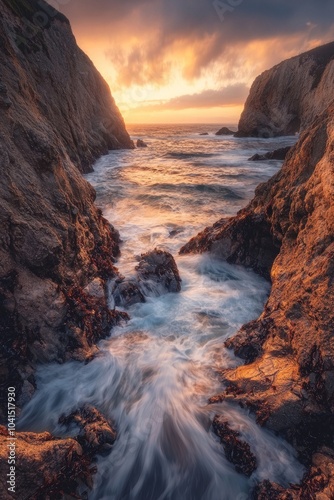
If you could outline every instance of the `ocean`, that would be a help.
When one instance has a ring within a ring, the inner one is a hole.
[[[118,437],[111,454],[98,459],[93,490],[87,493],[90,500],[106,500],[246,500],[257,481],[267,479],[286,485],[300,481],[304,471],[290,445],[270,432],[258,426],[252,414],[230,403],[208,405],[208,399],[223,390],[220,370],[237,366],[242,362],[224,348],[224,341],[237,332],[240,327],[260,314],[270,291],[270,284],[247,268],[230,265],[209,254],[178,256],[179,249],[193,236],[222,217],[233,216],[251,199],[258,184],[266,181],[281,167],[282,161],[249,162],[248,158],[258,152],[265,152],[296,143],[296,137],[269,139],[240,138],[216,136],[217,125],[133,125],[128,128],[132,139],[143,139],[149,147],[126,151],[113,151],[96,162],[93,172],[85,177],[97,190],[97,203],[106,217],[120,232],[122,241],[121,254],[117,267],[124,276],[132,277],[140,254],[156,248],[167,250],[175,257],[182,280],[182,291],[178,294],[148,297],[145,303],[131,306],[127,311],[131,318],[129,322],[114,329],[109,338],[101,342],[99,356],[86,365],[75,362],[39,367],[37,374],[38,391],[23,411],[20,421],[21,428],[37,431],[48,430],[59,437],[65,434],[58,422],[59,417],[87,403],[93,404],[115,422]],[[223,415],[233,429],[239,431],[257,457],[258,467],[250,478],[238,474],[225,457],[223,448],[210,425],[215,414]]]

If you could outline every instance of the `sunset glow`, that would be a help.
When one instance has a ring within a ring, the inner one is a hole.
[[[295,18],[295,6],[283,1],[278,8],[267,11],[261,6],[261,16],[245,2],[229,10],[222,19],[214,3],[203,0],[191,6],[186,0],[179,2],[152,1],[122,2],[118,0],[92,2],[88,0],[70,0],[62,2],[60,7],[70,20],[79,45],[90,57],[110,86],[113,95],[127,123],[237,123],[251,84],[257,75],[281,61],[332,39],[334,35],[333,26],[312,3],[306,2],[303,17],[298,7],[298,18]]]

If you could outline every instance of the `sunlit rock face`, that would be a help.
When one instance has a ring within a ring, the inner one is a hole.
[[[334,250],[334,175],[333,166],[334,134],[334,106],[328,108],[301,137],[279,172],[268,182],[259,186],[251,203],[234,218],[222,221],[207,229],[182,249],[183,253],[192,252],[211,251],[229,261],[252,267],[271,278],[272,290],[262,316],[257,320],[243,327],[239,334],[226,344],[247,362],[235,370],[224,372],[224,378],[230,388],[219,399],[231,399],[251,407],[256,412],[259,422],[287,436],[299,450],[305,462],[320,445],[332,445],[334,398],[334,346],[333,342],[334,320],[333,308],[334,290],[333,286],[334,274],[333,260]]]
[[[334,97],[333,81],[334,77],[334,43],[330,43],[281,63],[259,76],[255,81],[252,87],[239,123],[237,137],[270,137],[288,135],[292,135],[299,131],[303,131],[312,123],[314,119],[327,109]]]
[[[10,385],[16,385],[18,394],[23,386],[26,399],[33,390],[34,382],[31,369],[21,367],[28,362],[43,361],[62,361],[74,351],[80,351],[80,359],[98,337],[109,332],[117,317],[108,311],[105,297],[91,296],[86,286],[96,278],[102,279],[101,291],[107,278],[115,275],[114,259],[118,252],[118,235],[94,205],[95,191],[83,178],[80,171],[89,171],[95,158],[110,149],[134,147],[107,85],[88,58],[77,46],[67,19],[41,0],[0,0],[0,164],[1,168],[0,203],[0,300],[2,349],[4,377],[11,380]]]

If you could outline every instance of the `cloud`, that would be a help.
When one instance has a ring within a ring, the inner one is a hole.
[[[196,108],[210,108],[232,106],[237,106],[243,103],[247,95],[249,90],[247,86],[242,84],[236,84],[217,90],[206,90],[200,93],[179,96],[166,101],[160,101],[136,107],[133,111],[148,112],[170,110],[182,110]]]
[[[286,45],[289,39],[293,40],[295,52],[302,52],[315,42],[329,41],[334,18],[334,1],[324,0],[320,3],[315,0],[220,0],[62,0],[61,10],[69,17],[77,33],[94,38],[103,36],[109,40],[109,47],[105,49],[105,54],[114,67],[117,77],[116,84],[126,86],[154,83],[161,85],[171,79],[177,68],[184,78],[191,81],[201,77],[216,65],[220,65],[224,72],[236,76],[243,68],[242,52],[256,41],[278,40],[276,50],[268,49],[269,61],[276,63],[281,55],[284,59],[286,53],[280,45]],[[251,55],[255,61],[257,54]]]

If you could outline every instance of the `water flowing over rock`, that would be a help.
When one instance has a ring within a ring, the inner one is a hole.
[[[144,148],[148,147],[146,143],[143,140],[139,139],[138,139],[136,144],[137,146],[137,148]]]
[[[334,351],[332,339],[334,328],[333,300],[334,296],[333,282],[334,278],[333,256],[334,252],[334,192],[333,159],[334,137],[334,107],[330,106],[302,136],[281,169],[272,179],[258,187],[254,198],[248,206],[231,219],[225,219],[205,230],[182,249],[182,253],[210,251],[230,262],[251,267],[272,281],[271,295],[260,318],[243,327],[239,333],[225,344],[245,360],[246,364],[233,370],[224,370],[223,377],[228,389],[214,401],[232,400],[255,411],[259,423],[282,434],[293,443],[303,463],[310,463],[311,457],[322,445],[333,446],[334,380]]]
[[[42,0],[1,0],[0,27],[0,105],[2,109],[0,121],[0,165],[2,178],[0,189],[0,221],[2,229],[0,239],[0,269],[1,359],[4,379],[17,388],[17,396],[24,387],[23,400],[32,392],[34,385],[33,372],[27,365],[37,362],[63,361],[76,351],[81,359],[98,339],[108,334],[111,328],[120,318],[117,312],[109,313],[103,290],[107,280],[117,274],[114,263],[119,251],[119,235],[102,216],[102,212],[94,206],[95,192],[80,173],[91,171],[93,160],[110,149],[134,147],[125,129],[123,120],[106,84],[89,59],[77,46],[67,19]],[[100,280],[99,297],[92,296],[92,286],[86,286],[95,279]],[[36,25],[36,18],[45,20]]]
[[[222,417],[216,416],[213,421],[213,429],[215,433],[220,439],[224,447],[225,453],[228,460],[233,463],[237,471],[249,477],[257,469],[257,461],[255,456],[252,452],[249,445],[240,438],[240,434],[236,431],[232,430],[227,422]]]
[[[291,149],[290,145],[287,147],[278,149],[261,155],[262,154],[256,154],[249,158],[249,161],[255,161],[276,160],[285,160],[287,156]]]
[[[141,255],[139,263],[136,267],[136,278],[132,279],[126,279],[124,278],[116,279],[111,291],[116,306],[128,307],[136,303],[145,302],[145,296],[159,296],[168,293],[175,293],[181,291],[181,280],[175,260],[170,253],[160,250],[155,249],[154,251]]]
[[[322,46],[283,62],[265,72],[256,79],[252,87],[239,123],[237,137],[268,137],[290,135],[303,131],[312,124],[315,118],[323,113],[334,99],[333,81],[334,75],[334,42]]]

